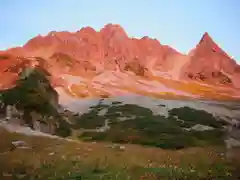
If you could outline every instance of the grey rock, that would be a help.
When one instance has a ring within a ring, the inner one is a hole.
[[[197,131],[204,131],[211,130],[215,129],[212,127],[199,124],[197,124],[193,126],[189,129]]]
[[[125,146],[121,146],[123,145],[119,146],[119,149],[123,151],[125,150]]]
[[[227,149],[229,149],[233,147],[240,147],[240,141],[232,138],[230,138],[226,140],[225,141]]]
[[[30,149],[30,148],[25,141],[14,141],[13,140],[12,145],[16,148],[29,149]]]

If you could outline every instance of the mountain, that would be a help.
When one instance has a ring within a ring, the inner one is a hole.
[[[232,76],[236,73],[240,66],[221,49],[213,40],[209,35],[208,33],[205,33],[198,44],[195,49],[194,49],[189,53],[190,59],[189,63],[188,64],[183,71],[188,78],[196,80],[198,80],[206,82],[213,84],[220,84],[231,85],[236,86],[236,83],[232,81]]]
[[[208,33],[205,33],[197,46],[188,54],[183,54],[172,48],[166,45],[162,45],[158,40],[150,38],[146,36],[139,39],[130,37],[120,25],[112,24],[107,24],[99,32],[90,27],[85,27],[76,32],[69,32],[65,31],[59,32],[52,31],[45,36],[39,35],[30,40],[24,46],[13,48],[0,52],[0,77],[2,77],[1,88],[8,88],[14,85],[16,80],[16,72],[27,66],[32,66],[37,63],[51,74],[51,83],[60,95],[60,101],[67,101],[72,97],[76,98],[95,97],[107,97],[111,96],[131,94],[131,93],[157,97],[180,98],[231,99],[238,98],[240,94],[236,88],[240,88],[239,75],[240,70],[239,65],[224,52],[212,39]],[[7,71],[12,66],[16,67],[14,71]]]
[[[60,54],[64,59],[67,55],[72,61],[79,64],[79,66],[83,66],[82,69],[95,71],[110,70],[118,70],[124,71],[127,67],[129,63],[135,62],[141,66],[152,68],[169,69],[171,65],[168,64],[168,57],[179,53],[170,47],[161,45],[157,40],[146,37],[141,39],[129,38],[126,32],[118,25],[108,24],[98,32],[89,27],[82,28],[81,30],[74,33],[66,32],[51,32],[46,36],[38,36],[30,40],[22,47],[14,48],[7,51],[8,53],[20,56],[31,57],[41,57],[46,59],[50,59],[55,56]]]

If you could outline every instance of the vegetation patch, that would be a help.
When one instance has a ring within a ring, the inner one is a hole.
[[[180,179],[187,180],[201,180],[205,179],[228,180],[235,180],[239,178],[239,172],[233,163],[227,162],[225,158],[218,155],[224,151],[220,147],[190,148],[179,151],[162,150],[157,148],[146,148],[139,146],[129,145],[125,145],[125,149],[121,151],[111,148],[104,143],[91,143],[85,142],[79,143],[66,141],[58,139],[51,139],[44,137],[27,136],[15,133],[10,133],[0,128],[1,135],[0,146],[1,153],[0,158],[0,179],[14,179],[18,180],[22,179],[27,180],[33,179],[38,180],[52,179],[53,180],[79,180],[83,179],[96,180],[123,180],[127,179],[132,180],[146,179],[153,180],[157,179],[176,180]],[[18,148],[11,150],[11,146],[12,142],[18,140],[24,141],[31,148],[27,149],[22,149]]]
[[[170,112],[170,116],[168,117],[158,115],[154,115],[151,110],[135,105],[128,105],[113,106],[109,106],[107,113],[103,116],[97,116],[97,111],[102,108],[98,106],[87,115],[93,118],[89,121],[85,120],[84,123],[91,123],[94,121],[104,120],[109,119],[109,129],[103,132],[85,132],[80,135],[79,138],[86,141],[107,141],[117,143],[128,143],[159,147],[165,149],[179,149],[197,146],[220,145],[224,144],[225,131],[221,128],[224,123],[215,119],[214,117],[204,111],[194,111],[190,109],[186,109],[191,112],[189,116],[185,114],[186,118],[181,122],[175,115],[182,115],[187,112],[184,107],[184,113],[179,113],[177,108]],[[202,131],[187,130],[183,129],[200,123],[206,125],[216,127],[212,130]],[[135,118],[130,120],[120,121],[118,119],[123,116],[127,117],[131,116],[135,116]],[[81,121],[81,117],[79,118],[79,125]],[[203,118],[207,118],[207,120],[201,119]]]
[[[195,124],[200,124],[213,127],[216,128],[221,128],[225,125],[227,125],[227,123],[223,120],[219,118],[214,117],[213,115],[203,110],[199,110],[187,107],[182,107],[180,108],[174,108],[169,111],[170,116],[175,116],[179,119],[184,121],[184,126],[187,127],[191,126]]]
[[[58,109],[59,106],[58,101],[58,95],[54,88],[51,85],[49,79],[50,74],[42,68],[38,67],[36,68],[27,68],[20,72],[19,77],[16,83],[16,86],[11,89],[4,90],[0,92],[0,99],[3,106],[1,113],[5,115],[6,107],[9,106],[15,106],[17,111],[22,111],[24,115],[21,115],[21,119],[32,128],[34,128],[33,125],[36,120],[41,121],[46,125],[54,126],[55,130],[55,134],[64,137],[71,135],[71,130],[67,123],[63,121],[63,117],[59,114]]]
[[[53,106],[55,105],[57,106],[58,97],[57,93],[51,86],[49,81],[47,77],[48,75],[44,71],[37,69],[27,69],[21,73],[15,87],[11,89],[3,91],[1,91],[1,101],[6,105],[16,105],[16,107],[25,111],[35,111],[41,114],[45,114],[52,115],[57,112],[56,111],[56,107]]]

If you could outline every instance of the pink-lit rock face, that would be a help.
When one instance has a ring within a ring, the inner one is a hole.
[[[72,60],[74,64],[78,63],[79,69],[82,64],[90,64],[86,65],[85,69],[94,69],[95,71],[112,70],[118,70],[123,71],[127,69],[134,71],[141,71],[128,66],[132,64],[143,68],[150,69],[156,68],[166,70],[171,69],[173,64],[170,57],[180,53],[167,46],[161,45],[157,40],[146,37],[140,39],[130,38],[121,26],[112,24],[108,24],[98,32],[88,26],[74,33],[66,32],[50,32],[48,35],[44,36],[39,35],[29,41],[22,47],[9,49],[7,52],[16,56],[35,57],[41,57],[45,59],[53,59],[57,56],[64,59],[67,55]]]
[[[99,31],[95,31],[92,27],[85,27],[76,32],[70,32],[66,31],[58,32],[53,31],[44,36],[39,35],[28,41],[24,46],[13,48],[0,52],[0,77],[6,77],[1,82],[1,89],[13,86],[19,72],[25,67],[34,66],[39,66],[49,71],[52,76],[50,79],[54,87],[60,87],[68,93],[76,97],[113,96],[120,94],[133,93],[154,96],[182,96],[208,98],[218,98],[224,93],[224,99],[239,95],[235,89],[240,87],[240,66],[224,52],[212,39],[206,32],[197,46],[188,54],[182,54],[167,45],[162,45],[158,40],[146,37],[138,39],[129,37],[125,30],[120,25],[112,24],[108,24]],[[77,82],[76,78],[70,81],[66,74],[70,76],[82,78],[82,82]],[[225,86],[229,90],[222,90]]]
[[[185,76],[185,78],[190,79],[198,80],[212,84],[223,84],[236,87],[237,83],[232,81],[232,76],[236,74],[237,73],[236,69],[240,66],[232,59],[215,43],[209,35],[208,33],[205,33],[196,48],[192,50],[189,54],[189,58],[190,58],[189,62],[182,71],[182,76]]]

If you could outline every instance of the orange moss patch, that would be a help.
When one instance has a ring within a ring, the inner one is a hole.
[[[206,99],[223,100],[227,100],[236,99],[238,98],[233,98],[230,90],[225,89],[215,88],[211,86],[198,84],[193,82],[187,82],[189,83],[179,81],[166,79],[159,77],[153,77],[153,80],[155,80],[162,83],[168,87],[174,89],[189,93],[195,95],[200,96],[199,99]]]

